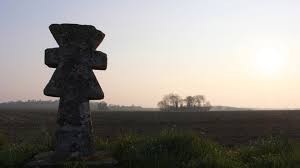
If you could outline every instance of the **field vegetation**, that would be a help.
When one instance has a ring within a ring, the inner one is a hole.
[[[300,144],[289,140],[283,137],[269,137],[250,142],[246,145],[241,145],[233,147],[226,147],[190,132],[190,133],[183,132],[172,129],[167,129],[156,135],[152,136],[144,136],[133,134],[129,134],[123,135],[112,141],[99,138],[94,139],[97,150],[103,150],[111,152],[114,157],[118,162],[118,167],[123,168],[300,168]],[[13,168],[22,167],[37,153],[53,150],[53,138],[46,132],[42,135],[36,136],[36,140],[24,141],[17,144],[8,142],[3,135],[1,135],[0,154],[0,166],[4,168]],[[64,167],[85,167],[84,161],[79,162],[66,162]]]
[[[95,145],[98,150],[102,150],[109,151],[118,162],[118,168],[217,168],[300,168],[300,150],[299,137],[300,133],[299,116],[300,111],[232,111],[195,113],[191,112],[98,112],[92,112],[92,117],[95,135]],[[53,150],[56,115],[56,110],[2,110],[0,114],[0,168],[15,168],[22,167],[38,153]],[[64,164],[66,168],[85,167],[85,162],[68,162]]]

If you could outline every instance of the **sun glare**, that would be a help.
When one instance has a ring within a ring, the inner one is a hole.
[[[286,59],[287,55],[278,49],[274,48],[265,48],[258,50],[255,56],[255,65],[258,72],[259,73],[263,75],[270,76],[274,76],[279,75],[282,71],[286,62]]]

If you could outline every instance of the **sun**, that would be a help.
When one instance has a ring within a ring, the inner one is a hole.
[[[255,67],[257,70],[261,75],[270,76],[274,76],[279,75],[282,71],[286,62],[286,56],[283,52],[276,48],[264,48],[257,50],[255,56]]]

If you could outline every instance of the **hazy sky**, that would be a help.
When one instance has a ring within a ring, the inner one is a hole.
[[[67,23],[90,24],[107,34],[104,40],[97,50],[108,53],[108,69],[104,71],[94,71],[105,94],[105,101],[109,103],[129,105],[133,104],[154,108],[163,95],[173,92],[183,96],[199,94],[204,94],[213,105],[224,105],[244,107],[255,107],[292,108],[300,106],[300,0],[276,0],[197,0],[193,1],[185,0],[143,0],[96,1],[28,0],[24,1],[0,0],[0,7],[0,102],[13,100],[42,99],[52,99],[43,95],[43,89],[55,70],[44,65],[44,49],[58,46],[48,29],[49,25],[53,23]]]

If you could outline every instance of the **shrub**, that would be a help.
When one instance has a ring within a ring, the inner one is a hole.
[[[296,148],[296,144],[293,144],[284,138],[274,137],[266,138],[257,141],[247,146],[242,147],[238,149],[238,153],[237,157],[239,157],[241,161],[247,164],[249,168],[300,168],[300,148]]]
[[[119,160],[121,167],[128,167],[132,168],[136,167],[153,168],[159,167],[166,168],[192,168],[196,167],[207,168],[235,168],[237,167],[242,168],[243,166],[241,163],[227,155],[224,148],[221,146],[199,137],[193,134],[181,133],[176,131],[170,130],[164,130],[159,136],[155,137],[140,137],[132,135],[123,137],[117,142],[116,147],[113,152],[117,160]]]
[[[2,150],[0,152],[0,166],[3,167],[11,168],[18,167],[22,167],[26,161],[28,161],[36,154],[43,151],[46,151],[47,148],[43,146],[39,145],[35,145],[25,144],[21,143],[23,144],[12,144],[4,146]]]
[[[94,139],[95,145],[95,149],[98,150],[109,150],[110,152],[111,148],[111,144],[107,139],[105,140],[101,138],[97,137]]]
[[[5,136],[2,134],[0,134],[0,149],[1,149],[3,145],[7,144],[7,140],[6,136]]]

